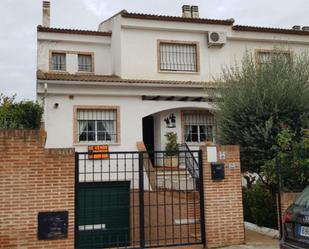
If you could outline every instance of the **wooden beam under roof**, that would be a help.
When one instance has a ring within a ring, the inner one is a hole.
[[[179,101],[186,102],[190,101],[195,102],[212,102],[215,100],[209,97],[205,97],[199,96],[199,97],[181,96],[163,96],[159,95],[153,96],[147,95],[143,95],[142,98],[142,100],[155,101]]]

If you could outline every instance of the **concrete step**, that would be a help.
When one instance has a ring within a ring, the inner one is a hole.
[[[158,176],[172,176],[179,177],[177,176],[186,177],[191,177],[191,175],[186,171],[157,171],[156,174]]]
[[[164,176],[166,177],[161,176],[157,176],[157,187],[160,188],[174,190],[187,191],[191,191],[195,190],[195,180],[191,177],[182,177],[174,176],[170,177]]]

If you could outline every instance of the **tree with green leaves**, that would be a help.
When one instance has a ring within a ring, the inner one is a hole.
[[[284,128],[277,136],[277,161],[279,164],[280,179],[281,187],[283,191],[302,191],[309,183],[309,130],[305,129],[301,132],[301,136],[298,136],[288,128]],[[265,162],[264,166],[262,166],[262,174],[265,180],[266,179],[274,188],[277,183],[276,168],[276,158]]]
[[[274,145],[277,145],[278,134],[284,129],[288,128],[294,135],[296,140],[302,136],[303,129],[309,127],[309,58],[308,54],[304,54],[296,55],[292,53],[287,59],[286,53],[282,53],[278,50],[271,54],[269,61],[258,65],[248,52],[244,58],[241,66],[235,66],[224,70],[222,78],[219,82],[223,82],[218,91],[221,99],[218,103],[217,121],[219,130],[219,142],[223,144],[235,144],[240,145],[241,155],[241,163],[243,172],[253,172],[262,176],[264,165],[275,158],[276,152]],[[267,185],[267,179],[261,178]]]
[[[31,101],[23,101],[17,102],[14,95],[10,97],[0,93],[0,129],[40,129],[41,121],[43,113],[43,107],[39,103]]]

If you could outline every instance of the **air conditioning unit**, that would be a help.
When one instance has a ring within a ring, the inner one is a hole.
[[[208,43],[208,47],[215,47],[213,46],[221,47],[225,45],[226,41],[226,33],[224,32],[220,32],[210,31],[212,32],[208,32],[207,38]]]

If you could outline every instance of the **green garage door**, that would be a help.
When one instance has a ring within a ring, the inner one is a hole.
[[[89,249],[128,246],[130,243],[130,182],[102,182],[100,183],[80,183],[78,187],[77,214],[77,236],[76,240],[78,249]]]

